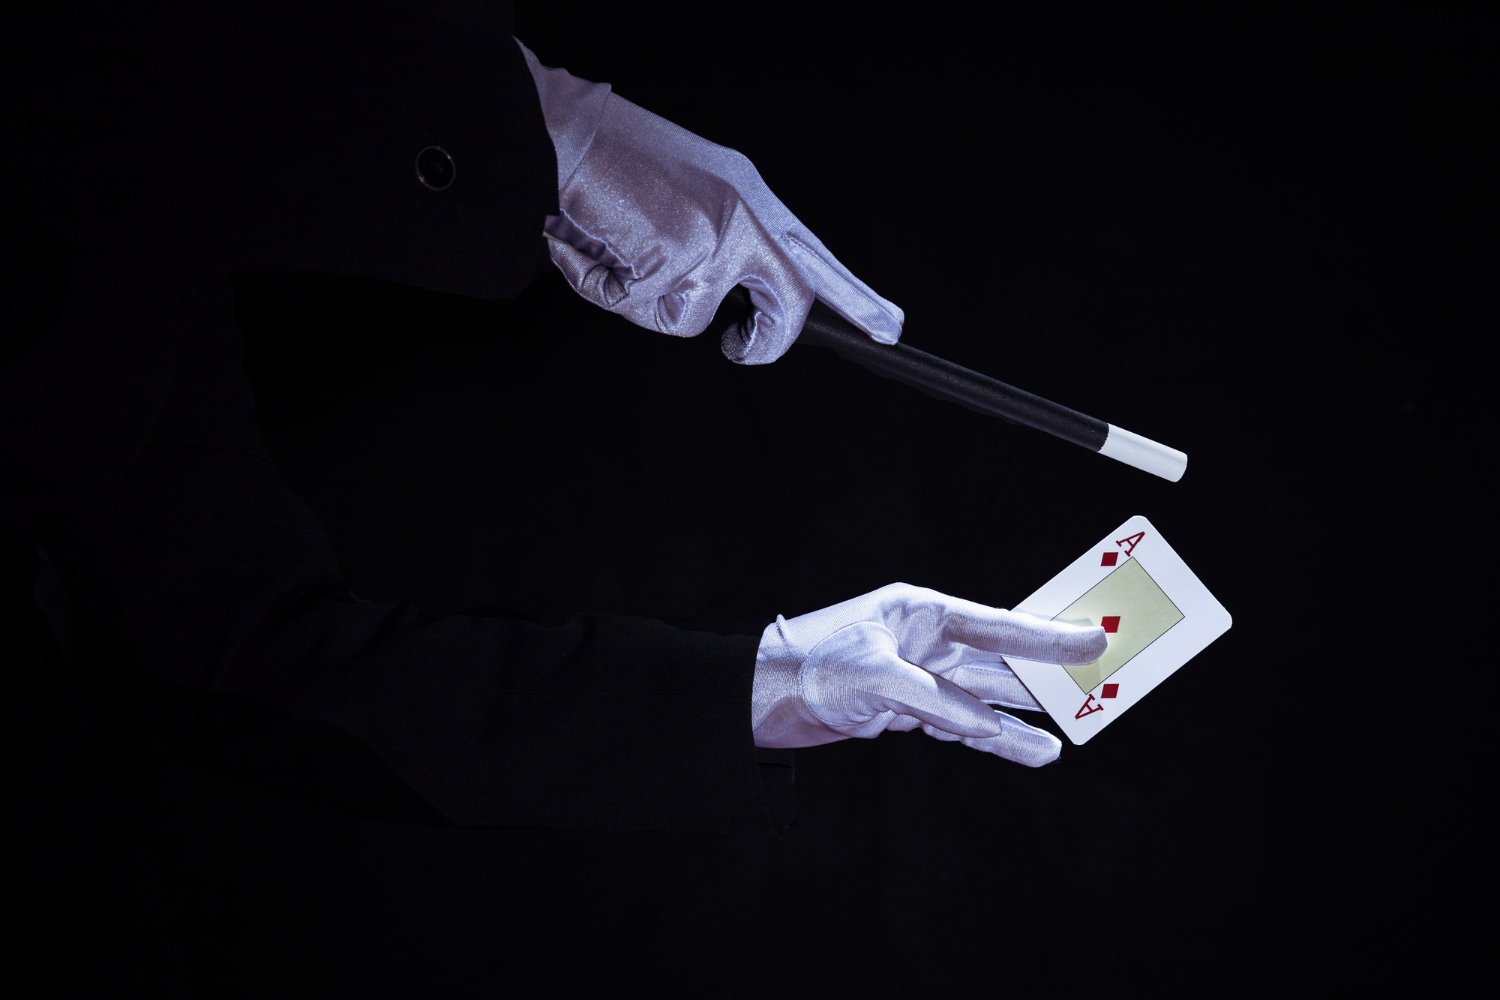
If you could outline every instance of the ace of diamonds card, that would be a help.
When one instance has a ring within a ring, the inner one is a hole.
[[[1108,645],[1105,653],[1096,663],[1074,666],[1005,657],[1007,663],[1075,745],[1085,743],[1231,627],[1231,617],[1146,518],[1137,515],[1103,539],[1014,609],[1046,619],[1104,628]]]

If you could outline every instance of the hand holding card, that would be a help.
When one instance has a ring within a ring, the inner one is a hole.
[[[757,747],[809,747],[852,737],[871,738],[884,731],[922,728],[925,733],[1035,767],[1057,758],[1061,743],[1050,734],[990,708],[987,703],[1034,711],[1041,707],[1005,664],[1004,655],[1022,656],[1078,665],[1094,662],[1106,651],[1106,637],[1100,626],[1053,622],[990,607],[905,584],[893,584],[852,600],[790,620],[780,617],[763,634],[755,674],[752,723]]]

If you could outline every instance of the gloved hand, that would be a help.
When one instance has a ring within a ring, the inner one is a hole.
[[[872,738],[884,731],[918,728],[939,739],[953,741],[1034,767],[1056,760],[1062,745],[1054,736],[989,707],[988,702],[1029,711],[1042,708],[1003,661],[1004,654],[1068,665],[1095,662],[1107,648],[1103,628],[1075,626],[993,608],[898,582],[838,605],[788,620],[779,616],[762,634],[753,684],[752,722],[756,747],[807,747],[854,737]]]
[[[557,151],[561,215],[549,217],[545,226],[552,260],[582,297],[643,327],[677,336],[695,336],[706,329],[723,297],[738,284],[749,289],[753,314],[724,333],[721,345],[727,357],[744,364],[769,363],[784,354],[799,333],[816,296],[882,344],[898,341],[905,314],[846,270],[768,189],[749,160],[739,153],[711,143],[611,93],[609,85],[592,83],[544,66],[521,45],[540,94],[545,121]]]

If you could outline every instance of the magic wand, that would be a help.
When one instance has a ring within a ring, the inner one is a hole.
[[[899,342],[893,345],[880,344],[817,300],[795,344],[829,347],[846,360],[853,361],[880,375],[912,386],[934,397],[1033,427],[1170,481],[1179,481],[1186,469],[1186,453]],[[743,288],[736,288],[729,298],[748,311],[749,295]]]

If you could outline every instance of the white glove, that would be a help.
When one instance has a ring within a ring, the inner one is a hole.
[[[769,190],[748,158],[711,143],[611,93],[608,84],[591,83],[542,65],[521,45],[540,94],[545,121],[557,151],[561,215],[549,217],[545,226],[552,260],[582,297],[643,327],[677,336],[695,336],[706,329],[722,299],[738,284],[750,290],[752,316],[724,333],[721,347],[730,359],[749,364],[771,363],[792,345],[816,297],[881,343],[897,342],[905,314],[847,271]]]
[[[780,617],[763,632],[753,684],[752,721],[756,747],[808,747],[853,737],[872,738],[884,731],[920,728],[938,739],[953,741],[1034,767],[1056,760],[1062,745],[1054,736],[989,707],[987,702],[1029,711],[1042,708],[1003,661],[1003,654],[1068,665],[1094,662],[1105,652],[1107,641],[1103,628],[1068,625],[982,605],[898,582],[835,606],[789,620]]]

